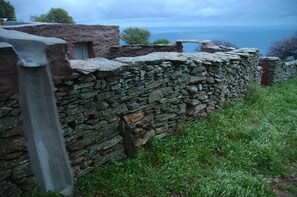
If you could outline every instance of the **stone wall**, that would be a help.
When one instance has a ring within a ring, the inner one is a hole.
[[[170,53],[154,53],[146,56],[136,57],[118,58],[113,61],[103,60],[99,58],[87,61],[72,61],[72,66],[76,74],[75,78],[71,80],[66,80],[57,86],[56,98],[61,120],[65,133],[66,142],[74,170],[76,175],[84,174],[95,167],[113,158],[125,158],[131,148],[138,147],[145,144],[152,136],[163,137],[174,132],[179,124],[186,121],[190,121],[205,117],[210,112],[221,107],[225,100],[242,96],[250,84],[259,80],[260,72],[258,68],[258,53],[255,49],[226,54],[212,54],[204,53],[192,54]]]
[[[271,85],[275,83],[287,80],[296,76],[297,76],[297,60],[289,62],[283,62],[277,57],[261,57],[259,63],[263,70],[262,77],[262,85]]]
[[[178,42],[170,44],[145,45],[129,45],[117,46],[113,46],[110,48],[110,52],[109,59],[112,59],[118,57],[133,57],[137,56],[146,55],[150,53],[157,52],[182,52],[183,50],[183,48],[182,43]]]
[[[17,68],[18,58],[11,45],[0,43],[0,94],[0,196],[16,196],[24,191],[28,190],[28,188],[34,184],[34,178],[32,174],[28,153],[26,148],[26,144],[21,124],[20,111],[17,94],[18,90],[18,83],[17,81],[18,77]]]
[[[108,58],[110,53],[110,46],[119,46],[119,26],[86,25],[77,25],[55,24],[38,24],[40,25],[33,24],[28,25],[16,26],[5,26],[5,28],[11,30],[11,29],[39,36],[60,38],[66,41],[68,46],[69,54],[69,59],[74,59],[74,44],[83,42],[88,44],[89,57],[103,57]]]
[[[90,171],[96,166],[100,165],[114,158],[122,159],[134,153],[136,147],[140,147],[153,137],[161,138],[174,132],[181,123],[198,120],[207,116],[207,114],[221,107],[225,101],[242,96],[250,84],[259,81],[260,73],[258,66],[258,49],[247,49],[224,53],[154,53],[149,55],[137,57],[126,57],[118,58],[113,61],[97,58],[86,61],[75,60],[71,62],[73,77],[59,78],[59,83],[56,83],[56,96],[58,109],[72,168],[77,177]],[[0,102],[0,135],[1,147],[0,190],[2,194],[11,196],[24,191],[35,183],[33,178],[21,126],[20,113],[17,100],[17,95],[13,93]]]

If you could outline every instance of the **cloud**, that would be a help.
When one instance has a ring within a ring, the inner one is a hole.
[[[258,24],[285,24],[289,25],[296,24],[297,18],[297,11],[296,13],[297,4],[297,0],[269,0],[250,0],[246,1],[230,0],[161,0],[148,0],[144,1],[134,0],[102,0],[98,1],[94,0],[75,1],[71,0],[49,0],[45,1],[35,0],[9,0],[16,8],[17,18],[25,21],[29,20],[31,15],[38,15],[46,13],[52,7],[60,7],[67,10],[77,23],[94,24],[107,24],[111,22],[120,25],[136,24],[141,26],[152,25],[186,25],[190,24],[194,25],[209,24],[207,25]]]
[[[200,10],[197,11],[198,15],[202,15],[204,17],[215,16],[217,13],[217,9],[211,7],[207,7],[205,8],[204,8]]]

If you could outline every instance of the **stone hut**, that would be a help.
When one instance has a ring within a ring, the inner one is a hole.
[[[38,23],[19,24],[15,25],[14,23],[5,23],[3,27],[9,30],[15,30],[39,36],[48,37],[54,37],[62,39],[66,41],[68,48],[68,59],[84,59],[98,57],[108,58],[111,46],[119,46],[119,26],[88,25],[80,25],[60,24]]]

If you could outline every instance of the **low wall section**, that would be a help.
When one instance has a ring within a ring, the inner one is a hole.
[[[154,53],[146,56],[117,58],[113,61],[98,58],[86,61],[72,61],[72,78],[60,76],[56,86],[56,93],[57,105],[68,151],[73,169],[76,176],[83,175],[97,166],[114,158],[122,159],[134,153],[135,148],[143,145],[153,137],[163,137],[175,131],[179,124],[203,118],[209,113],[221,107],[226,100],[236,98],[243,95],[251,83],[260,81],[260,71],[258,67],[258,49],[246,49],[225,53],[198,53],[194,54],[180,53]],[[35,183],[32,173],[21,126],[20,112],[16,93],[3,97],[0,103],[0,189],[1,195],[8,195],[12,196],[25,191]]]
[[[289,62],[283,62],[277,57],[261,57],[259,63],[263,70],[262,77],[262,82],[260,82],[264,85],[271,85],[278,82],[284,81],[297,76],[297,60]]]
[[[183,52],[183,48],[182,43],[178,42],[170,44],[143,45],[130,45],[114,46],[110,48],[110,52],[109,59],[111,59],[119,57],[132,57],[146,55],[150,53],[157,52]]]

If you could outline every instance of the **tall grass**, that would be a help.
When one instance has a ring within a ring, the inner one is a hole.
[[[274,196],[270,184],[273,177],[286,175],[291,172],[293,162],[297,160],[297,78],[265,89],[254,85],[248,92],[245,100],[231,102],[218,112],[211,115],[208,119],[191,125],[187,125],[179,130],[175,136],[160,140],[153,140],[146,151],[138,153],[137,158],[119,162],[115,161],[107,165],[98,168],[86,176],[78,179],[75,186],[76,196],[115,196],[119,197],[138,196],[168,196],[172,195],[179,196]]]

